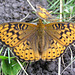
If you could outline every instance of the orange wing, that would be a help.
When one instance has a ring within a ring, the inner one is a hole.
[[[56,18],[50,14],[47,10],[40,5],[37,5],[36,8],[37,8],[37,12],[36,13],[38,17],[44,20],[52,22],[52,21],[55,22],[53,21],[58,21],[58,19],[54,19]]]
[[[20,22],[12,22],[10,23],[4,23],[0,25],[0,41],[1,41],[5,44],[7,45],[5,46],[8,46],[12,48],[13,46],[13,50],[12,50],[15,54],[16,56],[24,60],[31,60],[31,61],[35,60],[39,60],[40,58],[36,45],[35,40],[37,37],[36,33],[37,29],[37,26],[33,24]],[[36,51],[35,49],[36,46]]]
[[[46,43],[47,41],[45,51],[43,51],[42,55],[42,59],[45,60],[49,60],[54,59],[58,57],[63,54],[67,46],[73,42],[74,40],[75,42],[75,24],[66,22],[58,22],[54,23],[50,23],[45,25],[46,40]]]
[[[18,22],[13,22],[11,23],[5,23],[0,25],[0,40],[8,46],[14,49],[12,49],[12,50],[16,56],[20,58],[20,60],[30,61],[34,61],[34,60],[36,61],[40,59],[40,58],[44,60],[50,60],[55,59],[64,53],[65,50],[68,45],[72,43],[75,39],[75,32],[74,27],[75,29],[75,24],[66,22],[59,22],[46,24],[45,26],[42,24],[45,28],[44,30],[44,34],[39,33],[38,35],[39,29],[38,31],[38,26],[28,23]],[[40,35],[44,37],[42,39],[39,34],[42,34]],[[40,51],[41,47],[39,46],[42,46],[41,54]],[[39,25],[43,22],[41,22],[37,25]],[[40,36],[40,40],[39,38]],[[40,45],[39,43],[40,41]]]

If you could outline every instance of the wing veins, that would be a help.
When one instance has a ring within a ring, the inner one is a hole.
[[[62,41],[58,41],[60,40],[48,30],[46,31],[45,31],[49,36],[53,38],[59,43],[64,46]],[[47,31],[48,31],[48,32],[47,33]],[[48,33],[49,32],[51,33]]]
[[[31,33],[35,33],[36,29],[35,30],[31,32],[28,36],[21,39],[22,40],[15,44],[15,46],[16,46],[23,42],[24,41],[30,36],[33,34]]]

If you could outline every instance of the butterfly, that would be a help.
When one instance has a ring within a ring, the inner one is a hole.
[[[28,61],[38,61],[39,59],[46,60],[53,60],[61,56],[65,51],[66,47],[70,44],[75,41],[75,25],[74,23],[64,22],[56,22],[43,25],[45,24],[43,24],[41,18],[38,23],[36,24],[38,25],[30,24],[32,23],[18,22],[14,22],[4,23],[0,25],[0,41],[6,45],[7,46],[11,48],[12,48],[12,52],[16,55],[15,56],[21,60]]]
[[[38,4],[36,6],[37,11],[36,9],[36,15],[40,18],[44,20],[52,22],[56,22],[57,21],[61,19],[56,19],[55,16],[54,16],[50,14],[52,11],[48,12],[45,8],[42,8],[44,7]]]
[[[53,60],[59,57],[63,54],[64,54],[65,51],[67,46],[74,42],[75,40],[75,23],[65,22],[55,22],[47,24],[43,24],[41,19],[43,19],[48,20],[49,18],[53,18],[52,17],[46,9],[40,6],[37,7],[39,11],[36,12],[39,17],[41,18],[37,24],[37,25],[29,23],[21,22],[12,22],[0,24],[0,41],[7,46],[12,49],[12,51],[16,57],[22,61],[39,61],[37,60],[41,59],[45,61],[46,60],[48,61]]]

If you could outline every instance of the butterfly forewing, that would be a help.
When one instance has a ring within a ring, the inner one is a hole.
[[[74,34],[75,36],[75,29],[74,31],[75,25],[74,23],[62,22],[58,22],[56,23],[50,23],[50,26],[49,24],[47,25],[46,26],[46,31],[49,35],[53,36],[51,37],[53,38],[62,45],[65,45],[66,46],[73,42],[75,39]]]
[[[5,43],[5,44],[10,46],[11,47],[17,46],[20,41],[21,44],[22,39],[24,42],[24,40],[30,36],[28,35],[32,33],[36,30],[36,26],[32,24],[32,27],[31,24],[25,23],[23,23],[19,22],[21,23],[17,22],[18,23],[14,22],[12,23],[5,23],[0,25],[0,29],[1,27],[0,32],[0,37],[1,41]]]

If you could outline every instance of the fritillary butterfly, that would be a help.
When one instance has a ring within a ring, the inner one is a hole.
[[[60,19],[55,19],[55,17],[50,14],[47,10],[40,5],[38,5],[40,4],[36,5],[37,10],[36,15],[42,19],[47,20],[45,21],[50,21],[51,23],[51,21],[55,22],[59,20]]]
[[[43,25],[45,24],[43,24],[41,19],[39,19],[39,23],[38,21],[37,25],[31,24],[32,23],[18,22],[14,22],[4,23],[0,25],[0,41],[7,46],[11,48],[12,48],[12,50],[16,57],[20,59],[20,60],[29,61],[38,61],[39,59],[46,60],[53,60],[61,56],[64,52],[67,46],[75,41],[75,23],[65,22],[56,22]],[[37,9],[41,11],[37,11],[37,15],[41,18],[47,20],[50,18],[52,18],[52,17],[46,9],[41,7],[41,6],[36,7],[39,8]]]
[[[75,39],[75,25],[74,23],[64,22],[60,22],[45,24],[45,25],[43,24],[41,19],[40,19],[37,25],[32,24],[28,23],[20,22],[14,22],[4,23],[0,25],[0,41],[5,44],[11,48],[12,48],[13,53],[21,60],[30,61],[28,60],[32,61],[36,61],[40,59],[45,60],[51,60],[55,59],[64,53],[65,50],[68,45],[72,43]]]

